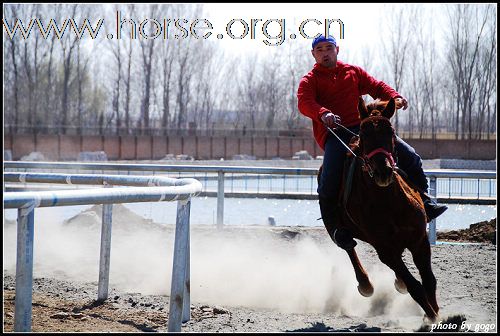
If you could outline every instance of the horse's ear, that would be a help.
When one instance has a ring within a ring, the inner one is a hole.
[[[369,113],[365,103],[362,97],[360,96],[358,100],[358,110],[360,117],[361,121],[369,116]]]
[[[387,104],[385,108],[382,113],[382,116],[387,117],[385,118],[390,119],[394,114],[396,110],[395,99],[393,98],[391,98]]]

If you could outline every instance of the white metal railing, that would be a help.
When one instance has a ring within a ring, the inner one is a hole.
[[[168,324],[168,331],[180,331],[182,322],[190,320],[190,294],[189,284],[190,280],[189,257],[190,242],[189,235],[189,224],[191,197],[198,195],[202,189],[201,183],[194,179],[175,179],[158,176],[134,176],[112,175],[27,173],[4,172],[4,180],[12,182],[29,182],[102,185],[107,186],[123,186],[119,188],[21,192],[4,192],[4,208],[18,208],[15,312],[14,319],[14,331],[19,332],[31,331],[34,228],[34,213],[36,207],[46,207],[72,205],[103,204],[99,273],[98,292],[98,301],[105,300],[108,296],[112,217],[112,204],[119,203],[169,201],[178,201],[175,235],[171,290]]]
[[[38,162],[6,161],[4,164],[5,169],[35,169],[74,170],[78,171],[83,170],[88,170],[104,172],[107,171],[124,171],[130,174],[130,172],[158,172],[195,173],[199,172],[207,174],[212,174],[213,178],[217,178],[217,189],[216,193],[217,199],[217,218],[216,223],[219,228],[223,226],[224,210],[225,180],[227,174],[251,174],[255,175],[310,176],[313,178],[319,173],[317,168],[250,167],[238,166],[212,166],[190,165],[141,164],[115,163],[62,162]],[[426,170],[425,173],[429,181],[429,193],[435,200],[438,195],[438,179],[452,178],[461,179],[477,179],[496,180],[496,171],[486,171]],[[436,220],[429,222],[429,239],[432,245],[436,243]],[[273,197],[273,194],[265,193],[251,193],[251,197]],[[462,202],[475,202],[479,200],[479,195],[477,199],[457,199]],[[311,197],[311,194],[307,195],[303,193],[301,194],[289,194],[294,197]],[[481,201],[496,202],[496,197],[487,197]],[[282,195],[287,193],[283,192],[278,194]],[[441,201],[446,200],[446,198],[441,198]],[[312,197],[318,197],[314,193]]]

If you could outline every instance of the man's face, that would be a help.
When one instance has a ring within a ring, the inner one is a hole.
[[[326,42],[321,42],[317,44],[311,52],[316,62],[321,65],[325,67],[330,68],[335,67],[337,62],[337,55],[340,48],[329,42],[325,41]]]

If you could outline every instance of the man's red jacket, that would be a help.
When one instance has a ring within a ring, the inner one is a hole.
[[[331,112],[340,116],[342,125],[348,127],[361,124],[357,108],[359,96],[368,94],[375,99],[388,100],[391,98],[402,97],[399,93],[383,82],[377,80],[371,76],[361,67],[347,64],[337,60],[336,68],[328,68],[316,63],[311,71],[301,79],[298,89],[298,110],[304,115],[312,119],[314,136],[319,146],[324,150],[326,140],[328,131],[322,122],[320,118],[325,112]]]

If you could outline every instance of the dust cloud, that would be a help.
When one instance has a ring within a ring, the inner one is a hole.
[[[326,312],[348,316],[370,316],[385,315],[399,317],[423,315],[420,308],[408,295],[399,294],[394,287],[394,273],[378,261],[369,246],[360,241],[357,250],[375,288],[374,296],[368,298],[362,297],[357,291],[357,283],[347,254],[332,243],[326,232],[320,229],[308,230],[304,228],[238,227],[227,226],[219,231],[213,225],[191,226],[191,301],[215,305],[279,310],[285,312]],[[174,224],[159,225],[141,217],[122,205],[114,205],[110,271],[110,288],[135,293],[169,295],[174,241]],[[34,278],[48,277],[78,282],[95,282],[97,291],[102,206],[94,206],[65,221],[51,216],[51,212],[36,210],[34,257]],[[16,223],[4,219],[4,271],[15,275],[16,239]],[[367,259],[365,253],[371,253],[371,257]]]

